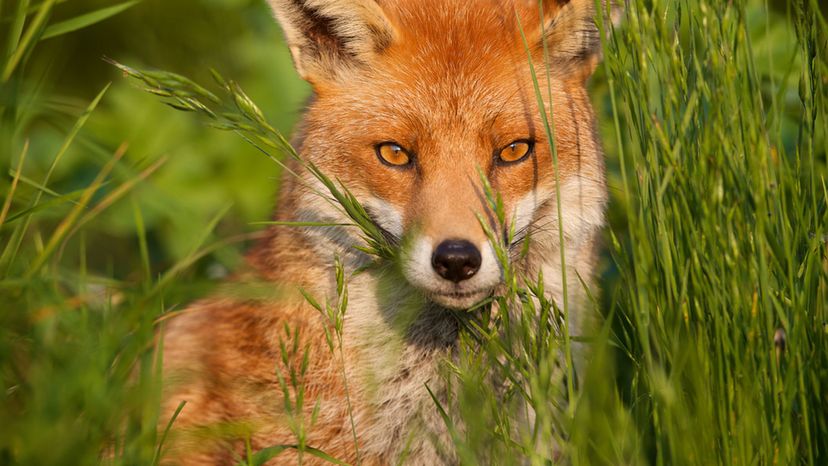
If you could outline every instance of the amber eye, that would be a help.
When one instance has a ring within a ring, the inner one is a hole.
[[[519,162],[530,154],[533,149],[533,142],[526,140],[517,140],[502,148],[497,155],[499,160],[502,162],[509,163]]]
[[[385,164],[397,167],[403,167],[409,165],[411,162],[411,157],[408,151],[397,144],[392,142],[385,142],[376,146],[376,153],[380,160]]]

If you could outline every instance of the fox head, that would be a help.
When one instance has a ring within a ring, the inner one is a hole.
[[[400,266],[407,281],[439,306],[464,309],[490,294],[502,281],[502,272],[480,220],[488,223],[502,238],[512,237],[511,251],[532,236],[538,244],[535,263],[554,253],[559,244],[556,193],[560,193],[565,242],[574,246],[601,223],[605,198],[602,159],[584,83],[599,61],[600,40],[594,0],[270,0],[300,75],[312,85],[314,94],[299,130],[299,150],[303,157],[349,188],[384,232],[406,245]],[[309,196],[296,204],[306,218],[334,220],[342,215]],[[486,202],[481,175],[502,198],[507,225],[498,225]],[[538,95],[550,119],[557,156],[556,165]],[[534,64],[537,83],[533,79],[530,62]],[[503,234],[504,228],[512,228],[514,235]]]

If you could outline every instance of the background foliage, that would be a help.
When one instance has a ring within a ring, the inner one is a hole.
[[[606,147],[612,199],[599,309],[610,318],[604,346],[587,372],[588,386],[570,420],[575,461],[591,464],[822,464],[828,454],[828,327],[826,315],[826,207],[825,22],[816,14],[817,2],[714,2],[636,2],[621,35],[608,45],[608,60],[590,83]],[[0,406],[0,464],[72,464],[96,462],[104,445],[114,445],[103,461],[146,464],[159,459],[153,354],[149,349],[157,318],[205,294],[238,264],[257,222],[268,219],[278,185],[278,166],[232,134],[220,132],[143,94],[102,56],[132,65],[170,70],[205,84],[211,82],[210,67],[240,83],[278,129],[288,134],[310,90],[295,75],[277,29],[264,2],[240,0],[143,0],[100,22],[40,41],[36,37],[20,54],[20,62],[0,84],[0,154],[4,211],[0,218],[0,379],[5,394]],[[72,19],[121,3],[95,0],[53,1],[0,0],[0,62],[7,68],[41,11],[48,11],[43,24],[81,25]],[[488,432],[458,440],[473,462],[475,447],[490,445]],[[479,409],[473,414],[483,427],[492,421]]]

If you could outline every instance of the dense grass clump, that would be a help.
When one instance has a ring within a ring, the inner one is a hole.
[[[588,291],[594,311],[605,318],[582,334],[570,334],[568,308],[546,300],[540,277],[517,276],[494,230],[488,231],[503,266],[507,289],[479,306],[501,312],[463,312],[460,358],[447,364],[445,376],[456,397],[434,406],[444,417],[463,464],[825,464],[828,460],[828,117],[828,24],[816,0],[799,0],[774,8],[762,1],[630,0],[620,28],[598,18],[604,41],[604,60],[592,85],[607,152],[612,199],[602,288]],[[230,219],[232,208],[193,208],[197,213],[186,226],[163,220],[178,216],[164,187],[188,184],[190,173],[169,168],[176,147],[163,158],[129,138],[132,123],[113,101],[127,100],[139,110],[157,112],[155,101],[122,84],[104,85],[83,105],[48,88],[50,55],[37,55],[43,39],[84,33],[82,29],[142,6],[130,1],[67,15],[56,1],[6,3],[0,0],[0,152],[6,170],[0,224],[0,375],[4,396],[0,406],[0,462],[8,464],[156,464],[163,455],[164,426],[175,419],[158,419],[160,349],[154,346],[154,332],[190,300],[206,294],[256,236],[258,227]],[[283,135],[285,121],[275,124],[237,84],[214,73],[215,83],[200,85],[182,75],[116,65],[122,73],[172,107],[201,116],[199,121],[235,134],[277,168],[283,157],[295,157],[326,189],[318,194],[341,208],[364,234],[362,250],[373,255],[378,266],[396,259],[396,252],[346,187],[299,158]],[[311,303],[331,321],[330,349],[340,348],[350,272],[337,262],[338,303]],[[176,134],[228,144],[219,130],[183,126]],[[277,446],[238,460],[252,464],[278,455],[289,446]],[[497,192],[486,192],[490,209],[502,223],[506,220]],[[298,438],[295,446],[316,457],[337,461]],[[537,92],[544,93],[544,63],[535,63]],[[99,113],[120,115],[125,124],[96,120]],[[218,180],[226,171],[223,166],[205,180]],[[152,125],[158,139],[164,134],[161,122]],[[575,347],[585,360],[575,368]],[[261,212],[245,218],[266,223]],[[201,185],[185,192],[209,192]]]
[[[786,12],[789,23],[774,21],[758,3],[690,1],[675,5],[669,2],[631,2],[626,28],[608,39],[605,65],[616,134],[627,227],[625,236],[612,235],[614,261],[621,277],[613,293],[614,342],[623,352],[621,396],[628,407],[623,417],[633,425],[614,439],[620,445],[637,445],[644,459],[659,464],[817,464],[826,461],[828,335],[826,325],[828,306],[828,198],[825,185],[828,124],[826,117],[826,24],[816,2],[791,2]]]

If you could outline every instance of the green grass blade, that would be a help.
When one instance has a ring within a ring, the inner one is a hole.
[[[14,50],[11,54],[3,69],[2,75],[0,75],[0,82],[4,83],[8,82],[17,67],[22,61],[24,57],[37,42],[36,38],[41,32],[50,14],[55,3],[55,0],[47,0],[41,6]]]
[[[132,0],[123,3],[103,8],[77,16],[73,18],[49,25],[43,33],[40,39],[43,40],[66,34],[95,24],[101,22],[126,10],[138,4],[142,0]]]
[[[19,156],[17,169],[12,173],[12,183],[6,196],[6,198],[0,211],[0,229],[4,225],[11,206],[18,183],[21,179],[22,169],[28,152],[29,144],[27,140]]]
[[[184,408],[187,402],[186,400],[182,400],[178,405],[172,416],[171,416],[166,425],[158,442],[156,451],[152,462],[153,466],[159,465],[162,458],[163,446],[174,423]]]

